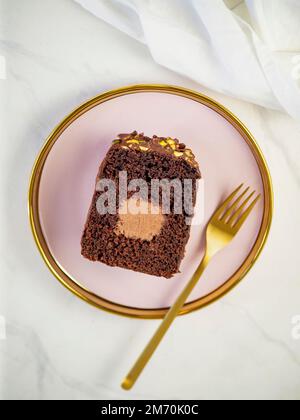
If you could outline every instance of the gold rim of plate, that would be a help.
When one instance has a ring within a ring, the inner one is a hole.
[[[169,308],[150,309],[136,308],[123,305],[102,298],[86,289],[68,275],[55,259],[48,247],[40,224],[38,203],[40,179],[46,159],[56,141],[67,127],[83,114],[98,105],[112,99],[120,96],[142,92],[161,92],[181,96],[198,102],[207,106],[222,116],[236,128],[248,145],[255,158],[259,168],[262,180],[264,192],[264,213],[259,233],[255,243],[246,259],[236,272],[219,288],[206,296],[185,304],[180,314],[185,314],[210,304],[223,296],[239,283],[246,274],[253,266],[265,245],[271,226],[273,211],[273,193],[271,177],[264,157],[254,137],[241,121],[230,111],[214,100],[195,91],[176,86],[144,84],[125,87],[103,93],[84,103],[68,115],[52,132],[47,139],[35,162],[30,179],[28,206],[30,223],[33,235],[38,248],[47,266],[54,275],[63,285],[77,296],[95,307],[120,315],[145,319],[163,318]]]

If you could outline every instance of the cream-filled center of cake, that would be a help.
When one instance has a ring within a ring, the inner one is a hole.
[[[128,238],[145,240],[150,241],[159,234],[163,226],[166,217],[163,215],[160,207],[139,199],[130,198],[122,203],[119,209],[119,220],[115,229],[115,233],[118,235],[123,235]]]

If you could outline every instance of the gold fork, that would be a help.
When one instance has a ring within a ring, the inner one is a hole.
[[[190,294],[196,285],[200,277],[206,268],[213,256],[231,242],[238,232],[246,220],[260,198],[260,195],[251,201],[252,197],[255,195],[255,191],[247,195],[250,188],[245,189],[238,197],[238,193],[242,190],[243,184],[241,184],[224,202],[216,211],[212,217],[207,227],[206,236],[206,247],[205,256],[188,283],[168,312],[157,330],[122,383],[122,387],[126,390],[131,389],[162,339],[166,333],[173,321],[179,313]]]

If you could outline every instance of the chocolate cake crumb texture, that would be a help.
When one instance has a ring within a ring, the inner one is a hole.
[[[190,233],[190,226],[186,224],[187,214],[175,214],[173,210],[168,214],[126,215],[118,214],[119,209],[125,204],[117,202],[117,214],[110,214],[100,215],[97,210],[96,203],[102,192],[95,190],[84,229],[81,242],[82,255],[92,261],[105,263],[110,266],[128,269],[156,276],[169,278],[179,272],[180,265],[185,253],[185,249]],[[146,181],[149,187],[149,204],[151,197],[150,187],[152,179],[179,179],[183,183],[184,179],[193,179],[192,195],[194,206],[196,198],[196,180],[201,178],[198,164],[192,151],[177,139],[154,136],[150,138],[135,131],[130,134],[121,134],[114,141],[99,169],[97,180],[104,178],[114,180],[118,191],[119,172],[127,171],[128,183],[134,179],[142,179]],[[171,210],[174,203],[175,197],[171,193]],[[129,204],[133,194],[128,193],[127,201]],[[156,207],[161,203],[151,203]]]

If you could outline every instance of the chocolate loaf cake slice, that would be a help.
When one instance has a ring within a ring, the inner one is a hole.
[[[179,272],[180,265],[185,253],[185,249],[190,233],[190,222],[196,198],[196,181],[201,178],[199,168],[192,151],[176,139],[153,136],[152,138],[134,132],[130,134],[122,134],[114,141],[99,169],[95,190],[81,241],[82,255],[90,260],[149,274],[169,278]]]

